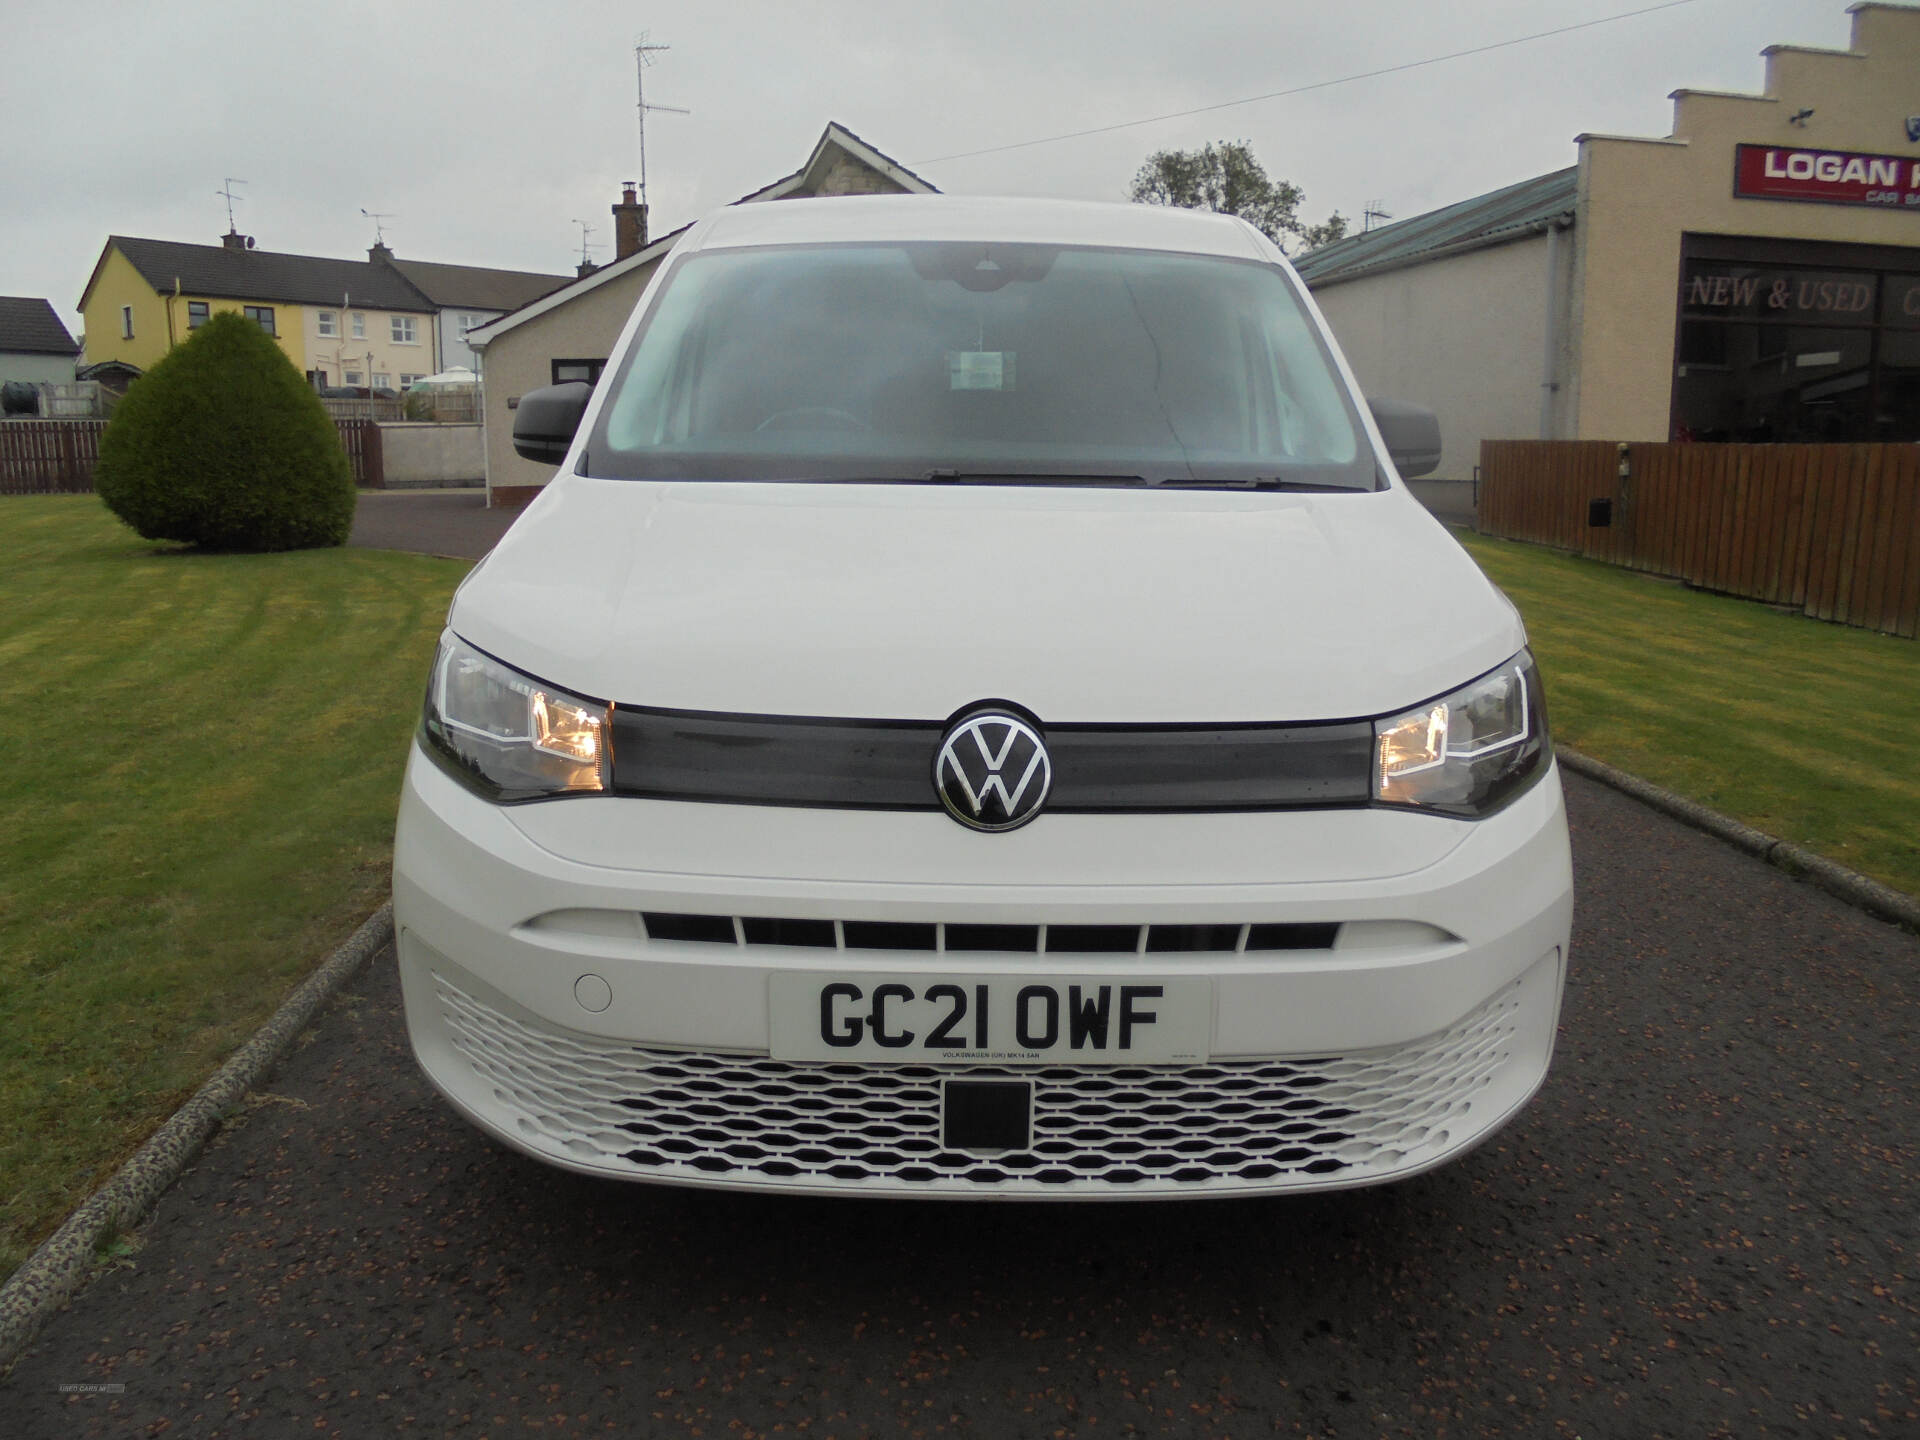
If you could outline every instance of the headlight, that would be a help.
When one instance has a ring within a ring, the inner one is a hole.
[[[1376,801],[1473,818],[1493,813],[1516,797],[1544,772],[1549,754],[1545,708],[1538,670],[1525,650],[1509,661],[1458,690],[1405,713],[1376,721],[1373,791]]]
[[[441,638],[429,682],[421,733],[427,750],[465,784],[491,799],[509,801],[607,789],[610,707],[535,681],[473,648],[448,631]]]

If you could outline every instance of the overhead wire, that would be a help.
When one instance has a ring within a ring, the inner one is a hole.
[[[1439,55],[1252,96],[1027,140],[997,145],[910,162],[917,167],[1028,148],[1148,125],[1306,93],[1422,68],[1698,3],[1698,0],[1665,0],[1656,4]]]

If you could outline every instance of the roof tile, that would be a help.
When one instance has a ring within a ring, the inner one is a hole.
[[[396,258],[392,263],[413,286],[439,307],[500,311],[513,310],[575,279],[574,275],[525,272]]]
[[[48,300],[35,297],[0,297],[0,353],[29,354],[77,355],[82,347],[74,341]]]
[[[109,238],[159,294],[182,293],[230,299],[360,307],[395,311],[432,312],[434,304],[393,267],[365,260],[345,260],[120,236]]]

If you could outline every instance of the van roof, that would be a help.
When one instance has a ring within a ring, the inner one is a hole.
[[[1234,217],[1155,205],[947,195],[810,198],[730,207],[713,215],[689,236],[695,249],[852,242],[961,241],[1110,246],[1270,260],[1279,254],[1250,226]]]

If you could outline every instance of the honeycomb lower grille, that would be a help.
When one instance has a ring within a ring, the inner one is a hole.
[[[936,1194],[1185,1194],[1360,1181],[1435,1157],[1468,1128],[1468,1112],[1512,1056],[1519,981],[1447,1030],[1412,1045],[1347,1057],[1135,1067],[865,1065],[785,1062],[755,1056],[660,1050],[568,1032],[505,1013],[435,973],[438,996],[455,1045],[534,1148],[644,1179]],[[960,1077],[1030,1080],[1034,1086],[1032,1145],[986,1157],[945,1149],[941,1142],[941,1081]]]

